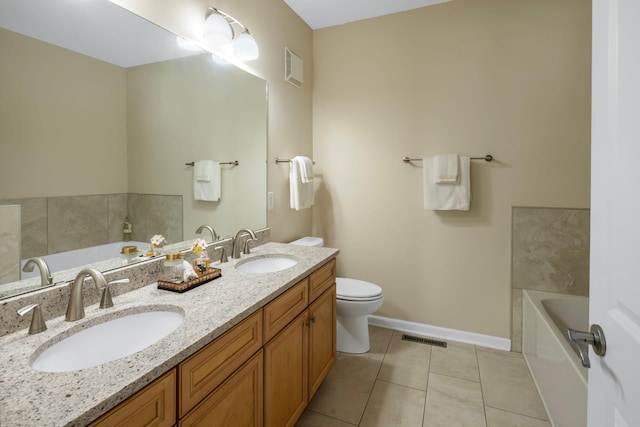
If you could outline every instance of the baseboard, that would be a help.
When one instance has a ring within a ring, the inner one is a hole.
[[[506,351],[510,351],[511,343],[510,339],[457,330],[435,326],[413,322],[395,319],[372,315],[368,315],[368,321],[369,325],[430,337],[466,343]]]

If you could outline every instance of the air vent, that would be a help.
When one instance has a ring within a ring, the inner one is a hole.
[[[420,337],[409,335],[403,334],[402,336],[402,340],[403,340],[420,343],[445,348],[447,347],[447,342],[428,338]]]
[[[303,84],[303,63],[302,59],[286,47],[285,48],[285,79],[290,83],[299,88],[301,88]]]

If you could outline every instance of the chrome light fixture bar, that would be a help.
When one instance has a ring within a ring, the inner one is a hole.
[[[222,50],[226,48],[231,47],[236,58],[243,60],[256,60],[259,56],[259,50],[258,45],[246,26],[230,15],[216,8],[210,7],[206,16],[203,32],[203,41],[214,48]]]

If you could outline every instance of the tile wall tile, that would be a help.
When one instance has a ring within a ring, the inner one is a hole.
[[[12,282],[20,279],[20,239],[21,207],[18,205],[7,205],[5,206],[0,206],[0,284],[5,283]],[[0,287],[0,295],[1,293],[1,285]]]
[[[146,237],[145,241],[148,241],[153,235],[162,234],[169,243],[173,243],[183,241],[183,209],[182,196],[152,195],[145,195],[146,205]]]
[[[104,195],[57,197],[48,199],[48,253],[55,253],[108,243],[109,237],[108,229],[109,225],[108,210],[108,196]]]
[[[523,294],[522,289],[512,288],[512,317],[511,340],[511,350],[515,352],[522,352],[522,312]]]
[[[512,287],[538,290],[568,294],[588,296],[589,280],[589,241],[590,213],[589,209],[566,209],[514,207],[512,221]]]
[[[0,201],[0,205],[21,205],[21,258],[24,259],[47,254],[47,207],[46,198],[31,198],[25,199],[6,200]]]
[[[108,207],[109,229],[109,242],[119,242],[124,240],[123,232],[122,232],[125,219],[128,215],[127,208],[128,204],[127,202],[128,196],[125,192],[124,194],[114,194],[108,196]]]
[[[146,200],[145,195],[129,193],[127,200],[127,208],[129,219],[132,224],[132,233],[131,240],[148,242],[146,227]]]

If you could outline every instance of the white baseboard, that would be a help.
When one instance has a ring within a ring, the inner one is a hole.
[[[395,319],[372,315],[368,315],[368,321],[369,325],[381,327],[424,336],[454,341],[507,351],[510,351],[511,345],[511,340],[509,339],[486,335],[463,331],[407,321]]]

